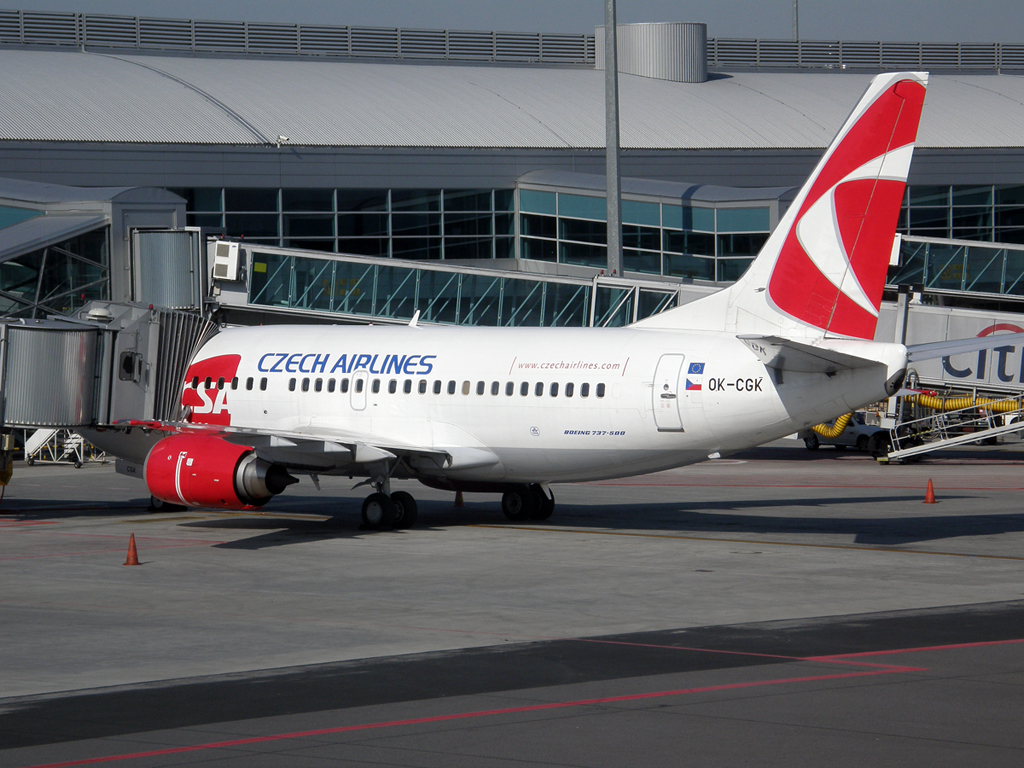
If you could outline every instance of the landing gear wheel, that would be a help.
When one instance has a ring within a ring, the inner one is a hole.
[[[389,496],[383,493],[373,493],[364,500],[362,507],[362,519],[365,526],[372,530],[382,530],[393,526],[396,518],[396,506]]]
[[[810,436],[804,439],[804,442],[807,449],[813,451],[818,449],[820,445],[820,442],[817,435],[813,432]]]
[[[505,492],[502,497],[502,511],[509,520],[515,522],[521,522],[530,518],[537,505],[537,499],[529,486],[521,484]]]
[[[555,502],[553,494],[549,489],[550,497],[539,484],[531,484],[530,489],[536,504],[534,511],[530,515],[530,519],[537,520],[546,520],[550,518],[554,511],[555,507]]]
[[[150,497],[149,512],[166,513],[184,511],[187,507],[170,503],[152,496]]]
[[[412,527],[415,523],[418,515],[417,503],[414,497],[408,493],[403,491],[399,491],[391,494],[390,498],[395,508],[394,528],[399,529],[404,529]]]
[[[869,439],[868,435],[860,435],[857,439],[856,446],[858,451],[864,452],[868,449]]]

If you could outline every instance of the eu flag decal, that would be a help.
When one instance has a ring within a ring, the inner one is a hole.
[[[686,391],[701,390],[702,387],[700,382],[694,382],[688,379],[686,381]]]
[[[704,369],[705,363],[702,362],[698,363],[690,363],[687,374],[691,375],[701,375],[704,373]],[[687,388],[690,389],[689,385]],[[696,387],[699,388],[699,385]]]

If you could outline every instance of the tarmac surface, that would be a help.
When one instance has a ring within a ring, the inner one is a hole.
[[[554,488],[559,507],[547,523],[507,524],[496,497],[467,495],[464,509],[452,509],[452,495],[409,483],[395,484],[419,499],[419,523],[410,531],[372,532],[359,529],[362,490],[346,479],[321,477],[322,493],[305,480],[258,513],[147,513],[148,494],[141,482],[115,474],[109,465],[18,467],[0,505],[0,766],[81,765],[667,766],[802,765],[1021,766],[1024,758],[1024,454],[1019,443],[939,453],[914,464],[882,466],[862,453],[824,449],[812,453],[786,442],[733,457],[650,476]],[[129,533],[135,533],[141,566],[124,568]],[[928,479],[933,480],[939,504],[922,504]]]

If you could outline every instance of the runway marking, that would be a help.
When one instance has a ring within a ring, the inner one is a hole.
[[[896,649],[845,654],[830,656],[808,657],[807,661],[828,661],[844,659],[870,657],[911,653],[918,653],[951,650],[971,649],[975,648],[1019,644],[1024,643],[1024,638],[1002,640],[929,646],[901,649]]]
[[[667,534],[651,534],[613,531],[579,530],[551,527],[514,526],[485,524],[472,524],[467,527],[514,531],[528,531],[533,532],[649,538],[751,545],[831,549],[857,551],[866,551],[904,554],[1019,561],[1024,561],[1024,557],[917,550],[893,547],[875,547],[851,545],[841,545],[734,539]]]
[[[26,768],[63,768],[229,748],[241,746],[414,725],[419,725],[498,716],[613,704],[698,694],[782,685],[850,679],[922,671],[916,668],[895,666],[876,670],[753,681],[685,689],[624,695],[495,709],[328,728],[306,731],[252,737],[202,744],[36,765]]]

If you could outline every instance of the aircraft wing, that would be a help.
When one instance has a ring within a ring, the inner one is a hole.
[[[942,341],[913,345],[908,345],[908,361],[913,362],[944,357],[1004,345],[1016,345],[1024,342],[1024,333],[994,335],[949,341]]]
[[[183,422],[128,421],[119,423],[114,427],[153,430],[169,434],[203,434],[220,437],[230,443],[252,447],[258,457],[293,470],[316,473],[342,470],[346,468],[400,458],[413,468],[424,471],[450,469],[463,469],[498,464],[498,457],[487,449],[468,446],[455,446],[443,449],[380,439],[372,435],[336,429],[318,429],[316,434],[299,431],[281,431]]]
[[[766,367],[785,371],[832,374],[840,370],[860,368],[884,364],[877,360],[869,359],[775,336],[741,335],[736,337],[749,348]]]

